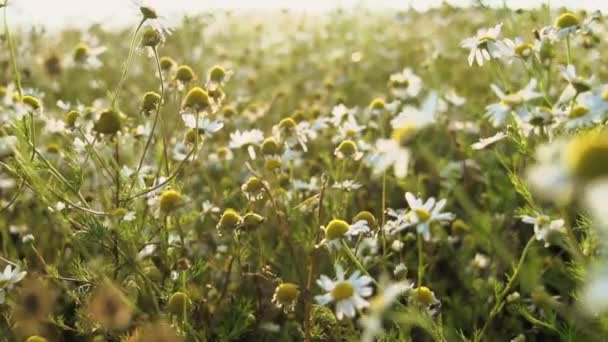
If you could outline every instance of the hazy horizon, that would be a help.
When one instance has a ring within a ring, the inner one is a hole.
[[[73,27],[80,27],[96,23],[104,23],[110,25],[125,25],[133,22],[137,13],[132,0],[111,0],[99,1],[65,0],[44,1],[36,0],[12,0],[10,4],[9,20],[12,25],[20,25],[24,26],[41,25],[50,28]],[[255,9],[264,10],[281,9],[285,8],[299,11],[322,12],[337,8],[351,8],[357,6],[371,6],[380,9],[407,8],[411,5],[418,10],[422,10],[442,4],[442,0],[321,0],[295,1],[265,0],[250,1],[246,0],[186,0],[162,1],[147,1],[160,11],[167,18],[178,18],[186,14],[200,13],[214,9],[251,10]],[[595,0],[565,0],[543,1],[509,0],[506,5],[514,8],[538,6],[543,3],[548,3],[554,7],[564,6],[572,8],[578,8],[608,10],[608,2],[600,4]],[[472,2],[468,0],[449,0],[448,3],[459,6],[466,6]],[[493,0],[484,2],[493,5],[502,5],[503,1],[499,0]]]

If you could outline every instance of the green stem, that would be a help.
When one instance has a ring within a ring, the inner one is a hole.
[[[474,341],[482,341],[483,336],[485,332],[496,315],[500,312],[504,305],[504,301],[506,297],[511,291],[515,283],[523,265],[525,259],[530,249],[536,238],[532,236],[525,246],[520,257],[517,265],[512,275],[509,279],[506,285],[497,297],[495,304],[491,310],[487,320],[482,328],[479,332],[475,334]]]
[[[139,32],[147,18],[144,17],[140,22],[137,27],[132,37],[132,38],[126,64],[120,79],[117,89],[116,89],[112,98],[111,105],[112,109],[114,107],[118,96],[126,80],[128,71],[129,70],[134,51],[135,44],[136,38]]]
[[[375,285],[377,285],[376,281],[370,274],[353,253],[349,246],[347,244],[345,239],[341,239],[341,241],[343,249],[346,253],[346,254],[349,258],[362,273],[370,277]]]
[[[424,244],[423,238],[421,234],[417,234],[417,243],[418,261],[417,280],[418,286],[422,286],[423,284],[424,272],[424,257],[423,242]]]
[[[157,48],[154,46],[153,51],[160,79],[160,86],[161,92],[159,102],[156,109],[152,127],[149,135],[145,145],[137,168],[130,186],[128,196],[130,196],[133,188],[137,180],[145,159],[148,150],[154,135],[158,122],[160,115],[160,110],[164,97],[164,91],[165,93],[162,71],[160,64]],[[166,150],[165,141],[163,138],[163,148],[165,152]]]

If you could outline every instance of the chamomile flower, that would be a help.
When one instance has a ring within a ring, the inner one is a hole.
[[[276,287],[273,296],[272,301],[277,307],[285,310],[286,311],[293,311],[297,302],[300,293],[298,285],[291,283],[282,283]]]
[[[171,33],[172,29],[167,19],[159,14],[156,9],[152,6],[152,2],[149,0],[132,0],[138,14],[145,23],[151,26],[160,32],[166,35]]]
[[[251,129],[253,130],[243,131],[237,130],[231,133],[230,136],[229,148],[234,149],[238,149],[246,147],[248,152],[251,159],[256,159],[256,155],[254,147],[260,144],[264,140],[264,136],[263,132],[257,129]]]
[[[365,298],[372,295],[373,290],[370,284],[374,281],[371,277],[364,275],[362,277],[359,271],[355,271],[349,278],[345,278],[344,270],[340,265],[336,265],[336,280],[333,280],[323,274],[317,281],[317,284],[327,293],[315,296],[315,300],[322,305],[327,305],[335,301],[335,309],[336,317],[340,320],[346,317],[354,317],[356,314],[356,309],[362,309],[368,307],[369,303]]]
[[[376,176],[380,175],[391,167],[393,168],[395,176],[398,178],[403,178],[407,175],[409,163],[411,155],[410,149],[401,145],[400,142],[399,136],[403,130],[396,130],[393,135],[393,139],[377,139],[374,152],[367,162],[372,167],[373,173]],[[406,133],[405,135],[410,135],[410,133]]]
[[[99,57],[108,49],[104,46],[91,45],[91,43],[81,42],[73,49],[72,54],[71,60],[73,65],[87,69],[96,69],[100,68],[103,64]]]
[[[11,290],[14,286],[16,284],[22,280],[25,277],[26,273],[25,271],[20,271],[18,266],[14,268],[10,265],[7,265],[2,273],[0,273],[0,304],[3,304],[5,300],[6,292]]]
[[[501,23],[492,28],[478,30],[476,35],[463,40],[460,45],[462,48],[466,48],[470,50],[468,57],[468,62],[471,67],[475,63],[483,67],[484,61],[502,57],[508,49],[504,42],[500,41],[498,38],[501,32],[502,27],[502,23]]]
[[[606,107],[602,103],[597,101],[594,95],[590,92],[587,92],[577,97],[577,100],[570,105],[565,105],[557,114],[558,116],[564,124],[565,128],[569,130],[590,126],[600,122],[603,118],[606,112]]]
[[[602,178],[608,176],[608,133],[603,128],[580,133],[569,139],[562,139],[556,140],[549,144],[545,144],[538,147],[536,155],[537,163],[528,170],[527,176],[533,190],[540,195],[558,203],[563,203],[569,200],[577,189],[584,189],[585,185]]]
[[[406,106],[396,117],[391,120],[391,124],[394,129],[399,129],[405,127],[415,127],[416,129],[420,129],[436,122],[439,103],[439,97],[437,93],[433,91],[424,100],[421,107],[417,108],[410,106]]]
[[[432,315],[438,312],[441,306],[441,302],[438,300],[433,291],[431,291],[428,287],[424,286],[420,286],[409,291],[410,295],[409,300],[411,304],[424,308]]]
[[[402,99],[414,98],[419,94],[422,88],[422,80],[419,76],[415,74],[411,68],[406,68],[399,72],[391,75],[389,79],[389,87],[392,95],[397,98]]]
[[[395,234],[408,227],[415,226],[417,232],[423,236],[426,241],[430,240],[430,227],[433,222],[446,222],[454,219],[454,214],[442,211],[446,203],[445,198],[437,202],[433,196],[425,201],[416,197],[411,193],[407,191],[405,198],[410,208],[405,224],[397,229],[393,229],[387,232],[390,234]]]
[[[203,134],[209,137],[220,130],[224,127],[224,122],[217,120],[213,120],[206,117],[204,118],[198,118],[198,131]],[[186,127],[193,129],[197,128],[197,120],[195,115],[189,114],[183,114],[182,119]]]
[[[363,329],[363,333],[361,339],[362,342],[371,342],[376,341],[376,336],[381,336],[384,332],[382,321],[383,317],[387,311],[403,294],[409,291],[413,288],[413,284],[408,281],[390,283],[378,292],[379,293],[370,300],[369,311],[366,315],[361,318],[359,322]]]
[[[367,127],[364,125],[360,125],[354,116],[347,116],[347,119],[339,125],[338,129],[338,133],[333,137],[332,142],[336,143],[348,139],[353,139],[359,137],[363,131]]]
[[[570,64],[566,66],[559,65],[559,67],[562,78],[563,78],[568,82],[568,86],[561,92],[558,103],[565,104],[569,102],[579,94],[584,93],[590,90],[595,82],[594,77],[588,78],[581,77],[577,72],[575,65]]]
[[[486,116],[495,127],[503,126],[507,119],[509,114],[514,113],[519,117],[525,116],[526,111],[525,107],[526,103],[535,99],[539,98],[543,95],[536,91],[537,82],[534,78],[522,89],[513,93],[506,93],[499,87],[493,84],[491,87],[494,92],[499,98],[500,102],[491,104],[486,107]]]
[[[331,112],[331,116],[329,120],[333,125],[337,127],[341,125],[344,119],[353,116],[356,110],[355,108],[349,108],[347,107],[343,104],[339,104],[333,108]]]
[[[579,30],[581,26],[581,22],[579,17],[575,14],[571,12],[565,12],[560,15],[556,18],[552,27],[551,34],[553,40],[559,40],[564,39],[569,36],[573,34]]]
[[[534,225],[534,231],[536,240],[540,241],[544,241],[544,246],[548,248],[550,244],[555,241],[556,237],[566,232],[564,226],[565,222],[563,219],[551,220],[549,216],[541,214],[537,214],[536,216],[529,216],[527,215],[522,217],[522,221],[526,223]]]
[[[323,239],[318,245],[326,245],[329,250],[339,250],[341,247],[341,242],[344,238],[348,239],[354,236],[367,233],[371,230],[366,220],[361,220],[351,224],[349,224],[345,221],[337,219],[332,219],[325,227],[321,227],[325,235]]]
[[[307,145],[309,138],[316,138],[316,132],[310,129],[310,124],[306,121],[302,121],[296,124],[292,118],[289,117],[282,120],[278,124],[273,127],[273,135],[278,141],[282,141],[288,148],[292,149],[299,145],[304,152],[308,151]]]

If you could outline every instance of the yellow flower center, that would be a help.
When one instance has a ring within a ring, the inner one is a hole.
[[[174,190],[167,190],[161,194],[159,204],[160,202],[160,207],[161,211],[166,212],[170,212],[175,210],[181,206],[182,202],[182,195],[178,192]]]
[[[488,42],[495,42],[496,40],[495,38],[489,35],[485,35],[478,37],[478,44],[481,45],[486,46]]]
[[[591,132],[580,135],[576,137],[570,142],[566,148],[566,161],[569,168],[573,174],[583,181],[590,181],[608,175],[608,132],[603,131],[601,132]]]
[[[527,43],[523,43],[523,44],[518,45],[515,49],[516,54],[522,57],[526,57],[530,56],[531,52],[533,48],[531,44]]]
[[[416,301],[423,305],[427,306],[433,303],[434,301],[434,296],[432,292],[428,287],[424,286],[420,286],[414,290],[414,297]]]
[[[512,93],[514,94],[509,94],[505,96],[502,100],[502,102],[510,107],[513,107],[521,104],[524,100],[523,96],[521,94],[517,93]]]
[[[431,216],[430,212],[424,209],[420,208],[416,209],[414,209],[414,211],[418,218],[421,222],[425,222],[429,220]]]
[[[601,96],[604,101],[608,101],[608,89],[604,91]]]
[[[399,128],[394,129],[392,133],[392,139],[397,142],[401,145],[403,146],[407,144],[415,134],[417,130],[417,129],[414,123],[409,123]]]
[[[574,119],[579,118],[584,116],[589,112],[589,108],[584,106],[577,105],[571,110],[568,116],[569,119]]]
[[[337,284],[335,286],[331,293],[333,298],[337,301],[343,300],[351,298],[354,294],[354,290],[355,290],[353,286],[350,282],[345,281]]]
[[[555,21],[554,26],[560,29],[562,29],[570,27],[579,25],[579,18],[574,14],[570,12],[568,12],[561,14]]]
[[[290,283],[284,283],[279,285],[275,291],[277,301],[283,304],[292,302],[296,300],[299,294],[298,285]]]
[[[342,220],[336,219],[330,221],[325,230],[325,235],[328,240],[333,240],[342,238],[348,231],[350,227],[348,223]]]
[[[352,141],[350,140],[346,140],[341,142],[337,148],[337,152],[341,153],[342,155],[347,157],[355,155],[358,151],[357,145]]]

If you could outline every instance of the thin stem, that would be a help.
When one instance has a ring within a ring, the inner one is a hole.
[[[114,107],[118,96],[126,80],[128,71],[129,70],[134,51],[135,44],[136,38],[139,32],[147,18],[145,16],[140,22],[137,27],[132,37],[131,43],[128,56],[127,61],[117,88],[114,93],[111,103],[111,107]]]
[[[353,253],[349,246],[347,244],[345,239],[341,239],[341,241],[343,249],[346,253],[346,254],[349,258],[362,273],[370,277],[371,278],[373,283],[377,285],[377,284],[376,280],[372,277],[371,276],[367,270],[361,263]]]
[[[322,218],[323,202],[326,188],[327,184],[327,177],[324,175],[322,175],[323,183],[320,191],[319,198],[317,221],[317,227],[315,235],[315,245],[314,245],[309,258],[309,270],[307,278],[306,289],[306,293],[310,293],[313,283],[315,275],[316,267],[316,259],[318,248],[316,247],[319,242],[320,236],[318,226],[322,223]],[[311,340],[312,323],[311,319],[310,314],[312,303],[309,301],[307,301],[305,307],[305,341],[310,342]]]
[[[417,243],[418,261],[417,280],[418,286],[422,286],[423,285],[424,273],[424,253],[423,244],[424,242],[421,234],[417,234]]]
[[[164,97],[164,91],[165,93],[164,84],[162,70],[160,64],[157,48],[154,46],[153,51],[160,79],[160,86],[161,92],[159,102],[156,108],[155,114],[151,131],[149,135],[147,140],[135,173],[129,189],[129,197],[137,180],[145,159],[146,154],[148,150],[154,135],[158,122],[160,115],[160,110]],[[163,138],[163,147],[166,151],[165,141]]]
[[[487,319],[482,328],[479,332],[475,334],[474,341],[482,341],[483,336],[485,332],[496,315],[500,312],[504,305],[504,301],[506,297],[511,291],[520,272],[525,259],[530,249],[536,238],[532,236],[525,246],[520,257],[517,265],[512,275],[509,279],[506,285],[497,297],[495,304],[491,310]]]

